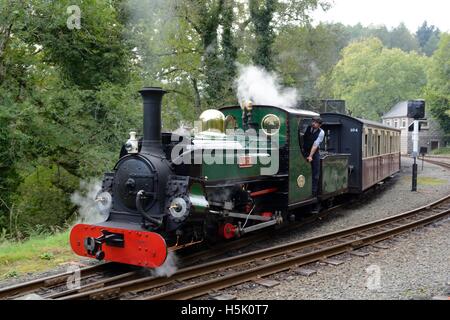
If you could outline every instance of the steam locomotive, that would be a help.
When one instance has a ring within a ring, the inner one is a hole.
[[[400,131],[380,124],[336,113],[322,113],[326,136],[321,146],[321,171],[318,196],[312,195],[311,166],[303,155],[303,133],[317,113],[298,109],[248,103],[203,112],[195,129],[181,134],[161,132],[161,104],[165,91],[161,88],[148,87],[141,90],[144,114],[143,139],[138,141],[135,131],[130,133],[130,138],[122,150],[120,158],[113,170],[104,176],[101,192],[96,200],[107,209],[106,221],[96,224],[77,224],[71,230],[70,241],[73,251],[80,256],[151,268],[159,267],[164,263],[169,252],[200,243],[234,239],[258,230],[280,226],[310,212],[311,205],[330,202],[337,197],[350,194],[359,194],[398,171],[400,167]]]

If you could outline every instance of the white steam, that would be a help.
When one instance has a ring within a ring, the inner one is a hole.
[[[292,88],[286,88],[281,85],[279,77],[275,73],[271,73],[259,67],[253,66],[246,66],[238,65],[239,73],[238,77],[235,81],[235,85],[237,92],[237,96],[239,103],[250,101],[257,105],[271,105],[281,107],[295,107],[298,103],[300,97],[296,89]]]
[[[74,205],[78,206],[78,210],[79,216],[78,223],[97,223],[105,221],[108,216],[112,201],[110,195],[106,193],[101,193],[101,181],[95,180],[86,181],[82,180],[80,183],[80,189],[71,195],[71,200]]]
[[[169,252],[167,257],[166,260],[163,265],[157,268],[151,270],[151,274],[156,277],[170,277],[174,274],[175,274],[178,269],[177,265],[178,263],[178,258],[174,252]]]
[[[183,121],[180,121],[179,124],[178,128],[172,132],[174,134],[180,136],[190,136],[192,128]]]

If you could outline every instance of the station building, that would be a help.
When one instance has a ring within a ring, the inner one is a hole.
[[[413,150],[412,134],[413,132],[408,130],[415,119],[407,117],[408,101],[403,101],[396,104],[392,109],[382,116],[382,120],[383,124],[396,128],[401,130],[401,154],[411,154]],[[421,123],[419,135],[419,148],[426,147],[428,153],[433,150],[446,146],[444,133],[436,119],[433,119],[429,113],[426,113],[426,120]]]

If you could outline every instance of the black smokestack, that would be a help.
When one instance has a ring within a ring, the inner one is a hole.
[[[163,96],[166,92],[162,88],[156,87],[145,87],[139,92],[142,96],[143,100],[144,117],[143,130],[144,134],[142,147],[141,152],[148,152],[152,149],[156,149],[161,147],[161,104]]]

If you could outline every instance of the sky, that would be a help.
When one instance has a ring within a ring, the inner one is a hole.
[[[340,22],[344,24],[354,25],[359,22],[363,25],[380,25],[384,24],[388,27],[397,27],[402,21],[414,33],[424,20],[428,21],[428,25],[436,25],[441,31],[450,32],[450,0],[328,0],[334,5],[326,13],[319,9],[312,14],[315,23],[320,22]]]

